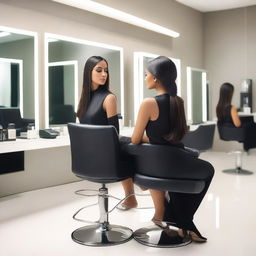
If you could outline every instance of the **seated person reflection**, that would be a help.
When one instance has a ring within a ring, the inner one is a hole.
[[[119,128],[117,112],[117,102],[116,97],[109,89],[109,82],[108,65],[107,60],[100,56],[91,56],[86,62],[84,67],[83,80],[83,86],[80,101],[78,107],[77,115],[79,119],[80,123],[84,124],[103,125],[113,125],[119,134]]]
[[[220,89],[219,100],[216,108],[216,112],[218,120],[218,125],[220,126],[233,127],[246,127],[246,134],[245,141],[243,141],[245,150],[249,150],[251,148],[255,148],[256,146],[256,124],[253,122],[249,122],[243,123],[240,118],[237,111],[237,108],[231,104],[234,91],[234,86],[230,83],[225,82],[221,85]]]
[[[184,108],[184,102],[177,94],[177,87],[175,81],[177,77],[177,72],[175,64],[168,58],[163,56],[159,56],[149,62],[146,72],[146,77],[145,79],[148,89],[155,89],[157,95],[153,98],[148,98],[144,99],[140,107],[136,123],[131,140],[132,144],[146,143],[166,145],[183,148],[181,141],[187,131],[187,127]],[[171,200],[165,199],[166,191],[162,191],[150,189],[151,194],[155,208],[155,212],[152,220],[156,225],[161,226],[162,220],[178,223],[181,233],[188,230],[193,240],[200,242],[205,242],[207,238],[203,238],[193,222],[193,217],[207,191],[214,173],[209,173],[204,190],[199,194],[186,194],[166,192]],[[128,179],[122,182],[126,196],[134,192],[132,179]],[[138,205],[135,197],[129,197],[123,204],[123,209],[129,209]]]

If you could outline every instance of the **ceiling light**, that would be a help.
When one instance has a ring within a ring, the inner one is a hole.
[[[52,0],[52,1],[60,3],[81,9],[101,15],[121,21],[127,23],[146,29],[175,38],[179,37],[179,33],[167,28],[143,19],[127,13],[113,8],[90,0]]]
[[[0,37],[4,37],[10,35],[11,33],[3,31],[1,32],[0,33]]]

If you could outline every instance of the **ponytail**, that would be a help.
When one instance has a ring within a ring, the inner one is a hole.
[[[178,96],[170,96],[170,119],[171,121],[170,130],[169,134],[165,136],[165,139],[174,144],[178,144],[183,138],[186,133],[187,133],[188,129],[186,121],[184,106],[184,102],[182,98]]]

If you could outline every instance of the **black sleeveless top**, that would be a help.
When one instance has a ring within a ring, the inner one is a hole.
[[[146,133],[148,137],[151,144],[169,144],[171,143],[164,139],[165,136],[169,133],[170,129],[171,120],[170,119],[170,98],[169,94],[161,94],[163,95],[159,95],[155,96],[155,99],[158,105],[159,111],[159,115],[157,119],[153,121],[149,121],[146,127]]]
[[[218,125],[222,125],[230,127],[235,127],[235,126],[232,119],[231,112],[232,105],[230,105],[226,107],[225,112],[226,112],[225,114],[226,118],[225,121],[218,121]]]
[[[90,102],[86,112],[80,119],[80,123],[84,124],[101,125],[107,125],[109,124],[106,111],[103,108],[103,103],[105,99],[111,92],[107,90],[105,86],[99,86],[96,90],[92,91],[91,92],[90,98]]]

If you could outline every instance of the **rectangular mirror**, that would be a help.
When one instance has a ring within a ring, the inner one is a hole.
[[[118,106],[118,113],[124,114],[123,75],[123,49],[119,47],[73,38],[62,36],[60,35],[45,33],[45,49],[46,67],[45,104],[46,108],[45,121],[45,127],[47,128],[54,125],[65,125],[69,122],[74,122],[76,119],[76,113],[81,91],[82,91],[83,73],[85,63],[88,58],[94,55],[101,56],[108,61],[110,80],[110,90],[117,96]]]
[[[22,118],[34,120],[36,128],[37,130],[39,128],[38,107],[38,75],[37,64],[38,60],[37,41],[37,33],[29,31],[0,26],[0,108],[19,108]]]
[[[193,124],[199,124],[203,122],[206,122],[208,118],[208,100],[207,77],[207,73],[205,70],[193,68],[191,67],[187,67],[187,113],[188,123]]]
[[[148,90],[146,86],[145,79],[145,72],[148,62],[153,59],[159,56],[154,54],[142,52],[135,52],[134,55],[134,120],[136,119],[138,112],[140,104],[144,98],[150,97],[154,97],[156,94],[155,95],[155,90]],[[181,64],[179,59],[172,58],[168,57],[175,63],[177,70],[177,77],[176,81],[177,87],[177,94],[180,95],[181,91],[180,85],[181,81]]]
[[[23,116],[23,76],[22,78],[23,70],[23,60],[12,59],[4,58],[0,58],[0,107],[5,107],[9,108],[14,107],[18,108],[19,107],[21,112],[21,116]]]
[[[57,62],[49,63],[48,69],[49,77],[49,124],[52,125],[66,124],[69,122],[76,122],[76,117],[75,110],[78,103],[78,61],[64,61],[62,62]]]

